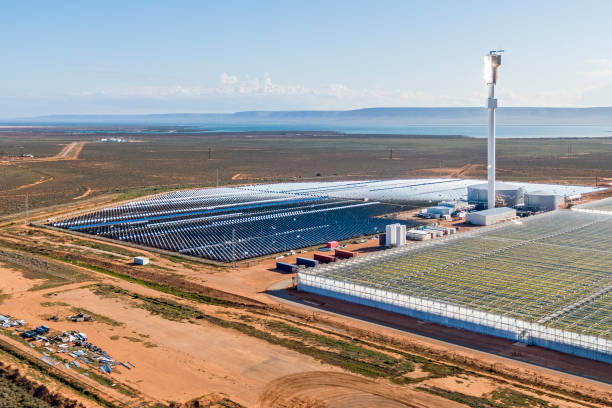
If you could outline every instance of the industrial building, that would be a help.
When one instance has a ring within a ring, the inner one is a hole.
[[[454,210],[452,207],[442,206],[434,206],[430,207],[427,207],[424,213],[426,215],[424,216],[431,215],[436,216],[436,218],[440,218],[445,216],[450,217]]]
[[[442,201],[437,204],[437,206],[445,207],[449,207],[451,208],[453,212],[465,209],[471,206],[465,201],[459,200],[445,200],[447,201]]]
[[[612,363],[612,282],[609,274],[612,269],[612,242],[609,237],[612,226],[612,213],[605,214],[579,211],[553,211],[527,218],[520,223],[505,223],[450,236],[443,240],[428,241],[298,272],[298,289],[305,291],[374,307],[453,327],[505,338],[531,345],[536,345],[584,357]]]
[[[466,222],[476,225],[484,226],[491,225],[504,221],[509,220],[516,217],[516,210],[510,208],[504,207],[495,208],[479,211],[471,212],[466,215]]]
[[[564,198],[558,195],[545,191],[536,191],[532,192],[526,192],[524,196],[524,207],[526,210],[541,211],[552,211],[557,209],[565,202]]]
[[[496,182],[496,197],[498,202],[501,201],[505,206],[512,207],[524,204],[524,188],[509,184],[500,182]],[[479,205],[486,205],[488,197],[488,186],[487,182],[482,184],[472,185],[467,187],[467,199],[469,203]]]

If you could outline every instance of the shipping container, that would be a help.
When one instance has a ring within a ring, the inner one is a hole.
[[[307,267],[314,267],[318,265],[319,263],[319,261],[318,260],[301,257],[297,257],[296,260],[297,265],[303,265]]]
[[[277,262],[276,265],[276,269],[286,272],[296,272],[298,268],[297,267],[296,265],[291,264],[283,262]]]
[[[337,257],[346,258],[351,258],[355,257],[355,253],[354,252],[343,250],[337,249],[335,250],[335,254]]]
[[[314,259],[320,261],[318,262],[327,263],[333,262],[335,261],[335,257],[321,254],[315,253],[314,255]]]
[[[339,245],[337,241],[329,241],[331,242],[327,242],[327,248],[337,248]]]
[[[138,257],[134,257],[133,262],[137,265],[148,265],[149,263],[149,258],[142,256],[136,256]]]

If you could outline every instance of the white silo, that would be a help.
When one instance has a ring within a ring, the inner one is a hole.
[[[386,226],[386,232],[385,239],[386,237],[385,245],[388,247],[395,246],[397,242],[397,230],[395,224],[391,224]]]

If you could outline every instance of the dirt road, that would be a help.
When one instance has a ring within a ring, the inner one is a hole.
[[[9,165],[12,162],[26,163],[31,162],[47,162],[52,161],[73,160],[77,160],[83,148],[87,142],[83,141],[78,142],[73,142],[63,147],[56,155],[48,157],[35,157],[31,158],[27,157],[12,157],[7,161],[4,162]]]
[[[458,408],[466,406],[436,396],[412,390],[406,387],[396,386],[345,373],[321,371],[315,371],[295,374],[281,377],[269,383],[262,395],[260,401],[262,408],[316,407],[355,408],[378,407],[393,408],[397,407],[420,408],[438,407],[443,408]]]
[[[54,156],[45,158],[36,158],[27,161],[47,161],[70,160],[74,160],[78,159],[79,155],[83,148],[86,142],[73,142],[65,146],[59,153]]]

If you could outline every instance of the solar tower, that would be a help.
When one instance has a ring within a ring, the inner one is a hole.
[[[484,58],[484,78],[485,82],[488,86],[488,97],[487,101],[488,117],[488,163],[487,167],[488,179],[488,209],[495,208],[496,199],[495,178],[496,174],[495,157],[495,119],[497,104],[497,100],[495,96],[494,90],[497,79],[497,70],[501,63],[501,54],[504,50],[490,51]]]

